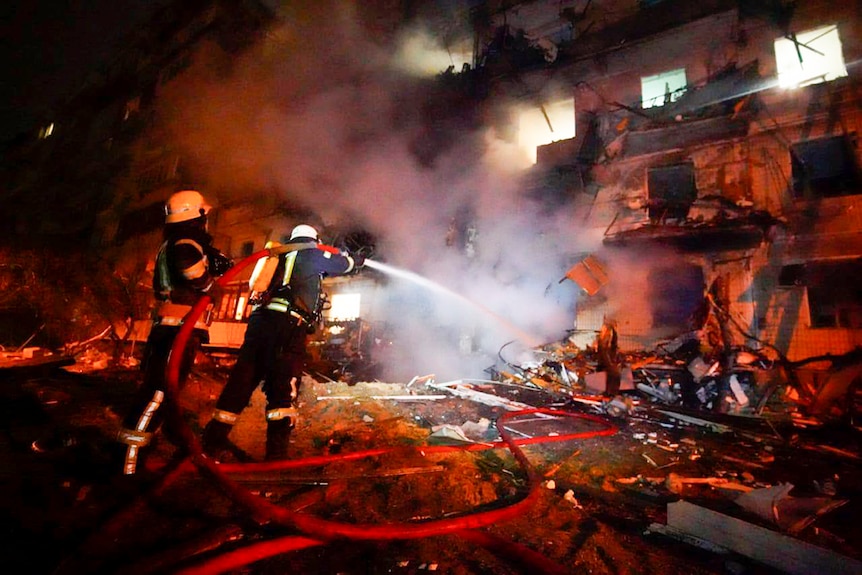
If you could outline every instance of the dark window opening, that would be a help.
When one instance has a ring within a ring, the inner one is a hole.
[[[115,240],[116,244],[119,245],[134,237],[145,234],[160,228],[163,224],[165,215],[163,202],[157,202],[151,204],[144,208],[129,213],[123,216],[119,222],[117,234]]]
[[[857,163],[853,144],[850,138],[843,135],[812,140],[794,144],[791,148],[792,180],[794,198],[813,198],[846,196],[860,193],[860,173]]]
[[[693,163],[685,163],[670,166],[658,167],[649,169],[648,174],[649,206],[649,216],[652,223],[661,223],[669,220],[684,221],[688,214],[690,208],[697,196]]]
[[[781,271],[780,271],[778,284],[783,287],[800,286],[804,285],[805,279],[805,268],[804,264],[795,264],[782,267]]]
[[[811,326],[817,328],[862,328],[862,259],[833,262],[810,262],[805,265],[805,284],[807,288]]]
[[[705,282],[702,267],[694,265],[677,264],[654,268],[649,275],[649,282],[651,293],[653,324],[653,328],[668,328],[678,331],[690,329],[693,317],[703,303],[704,297]]]
[[[254,253],[254,241],[247,241],[242,244],[241,248],[241,252],[240,256],[244,258],[249,256]]]
[[[179,160],[179,156],[172,156],[155,161],[140,170],[137,175],[137,184],[139,197],[142,197],[148,193],[177,179],[180,173]]]

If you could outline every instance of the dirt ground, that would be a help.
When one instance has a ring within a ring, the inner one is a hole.
[[[798,539],[862,560],[862,530],[857,520],[862,499],[862,475],[855,429],[797,428],[744,421],[725,434],[661,416],[644,401],[641,408],[622,418],[549,418],[531,414],[505,423],[513,437],[540,441],[522,447],[542,483],[533,504],[517,515],[481,528],[504,544],[492,553],[459,532],[411,539],[360,540],[348,537],[228,569],[226,573],[393,574],[501,574],[538,572],[516,560],[522,547],[534,551],[567,573],[630,574],[778,573],[740,555],[713,553],[655,532],[650,525],[667,523],[667,504],[682,499],[766,526],[769,522],[740,509],[733,501],[743,491],[792,482],[794,497],[838,497],[847,503],[821,516],[797,535]],[[3,411],[0,444],[4,573],[176,573],[233,549],[298,533],[298,529],[253,516],[206,475],[189,466],[176,467],[181,452],[161,436],[140,478],[126,482],[111,465],[112,438],[140,374],[134,366],[80,372],[74,367],[37,376],[7,376],[0,381]],[[402,525],[445,519],[458,520],[516,505],[528,495],[527,475],[508,449],[491,446],[499,437],[494,423],[507,411],[415,382],[349,384],[305,378],[301,392],[301,421],[291,437],[291,458],[332,455],[326,464],[257,473],[233,471],[233,478],[256,497],[303,515],[347,524]],[[180,397],[185,421],[197,434],[208,419],[230,367],[201,357]],[[474,382],[473,389],[513,401],[596,416],[590,405],[519,386]],[[258,390],[231,435],[239,454],[261,461],[264,447],[263,396]],[[614,435],[555,441],[562,435],[603,430],[610,424],[619,428]],[[454,443],[473,447],[438,453],[426,446]],[[336,457],[379,447],[381,454],[356,459]],[[714,478],[711,483],[681,483],[685,478]],[[152,488],[171,471],[172,479],[154,492]],[[454,432],[462,432],[471,442],[452,440]]]

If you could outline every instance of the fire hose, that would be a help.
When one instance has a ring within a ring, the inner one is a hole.
[[[509,506],[459,517],[424,521],[419,523],[379,524],[337,522],[291,511],[253,494],[228,476],[229,471],[267,471],[317,465],[337,459],[357,459],[391,452],[394,448],[366,450],[362,452],[313,457],[304,459],[244,464],[219,464],[203,455],[199,439],[183,419],[177,398],[181,358],[197,320],[211,302],[210,296],[204,294],[185,316],[169,356],[166,387],[168,415],[177,434],[177,441],[197,468],[216,482],[233,502],[243,508],[260,524],[268,523],[297,529],[306,536],[293,536],[256,543],[188,568],[180,573],[216,573],[260,560],[265,557],[326,543],[334,539],[378,540],[413,539],[450,534],[454,534],[481,545],[498,554],[502,553],[529,566],[531,573],[565,573],[564,569],[537,552],[511,542],[504,545],[495,537],[475,530],[523,515],[540,497],[541,479],[519,446],[525,444],[613,435],[617,431],[616,427],[597,417],[550,409],[538,408],[503,414],[496,422],[502,441],[491,446],[476,444],[463,447],[447,446],[427,446],[408,448],[413,451],[432,452],[478,450],[506,446],[527,475],[530,490],[527,496]],[[541,438],[512,438],[505,428],[505,421],[532,413],[583,419],[603,425],[599,430]],[[234,279],[245,267],[270,254],[270,250],[265,249],[243,259],[218,279],[218,285],[224,286]],[[320,249],[333,252],[338,249],[321,245]]]

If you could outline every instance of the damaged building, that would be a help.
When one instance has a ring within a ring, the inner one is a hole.
[[[572,214],[572,223],[602,239],[593,252],[576,257],[565,277],[580,286],[572,340],[587,348],[605,325],[612,325],[622,350],[652,350],[692,330],[701,350],[715,359],[721,350],[746,347],[776,353],[790,362],[851,354],[860,346],[860,225],[857,217],[860,182],[858,57],[860,53],[858,7],[824,2],[711,2],[567,2],[487,3],[472,14],[480,26],[481,60],[495,96],[517,101],[520,125],[533,127],[526,139],[535,145],[538,188]],[[816,395],[833,363],[826,362],[808,361],[800,371],[804,386]],[[834,392],[843,396],[855,372]],[[710,335],[708,316],[721,319]]]
[[[0,211],[0,222],[9,232],[0,263],[4,425],[0,453],[9,514],[6,543],[13,571],[37,573],[425,573],[623,573],[860,572],[859,406],[862,326],[862,153],[859,148],[862,13],[855,3],[705,0],[539,0],[533,1],[284,3],[261,0],[187,0],[166,3],[37,130],[5,145],[2,173],[8,201],[20,209]],[[227,381],[251,311],[250,264],[214,300],[209,337],[184,389],[168,392],[177,437],[158,434],[139,483],[122,484],[108,462],[122,411],[141,381],[138,360],[151,323],[153,273],[169,194],[198,188],[212,204],[208,232],[235,264],[288,242],[297,223],[317,225],[326,243],[377,262],[356,275],[327,279],[324,321],[308,345],[312,360],[296,391],[297,422],[288,460],[264,461],[266,397],[257,388],[231,434],[233,450],[222,461],[203,455],[197,442]],[[482,367],[487,379],[419,372],[384,381],[375,368],[400,356],[429,357],[437,370]],[[435,52],[423,77],[406,73],[399,56]],[[389,353],[393,324],[409,324],[397,353]],[[491,329],[455,303],[466,303],[491,317]],[[499,151],[494,174],[473,169]],[[396,290],[405,277],[423,290]]]
[[[395,11],[379,5],[358,12],[365,30],[387,39],[412,18],[430,15],[454,65],[417,89],[439,95],[420,106],[427,119],[410,141],[411,160],[432,166],[445,140],[483,120],[528,158],[521,188],[585,240],[577,246],[558,246],[568,260],[547,282],[559,280],[579,293],[565,321],[571,326],[568,341],[584,350],[594,345],[602,329],[611,329],[622,352],[676,348],[685,336],[696,349],[685,359],[714,364],[735,349],[762,351],[798,365],[804,395],[816,395],[836,358],[853,352],[860,344],[859,258],[862,252],[856,202],[859,179],[857,59],[859,15],[855,7],[818,3],[707,1],[694,5],[669,0],[658,2],[482,2],[452,13],[411,2]],[[4,213],[8,229],[24,234],[33,231],[34,213],[40,235],[86,241],[111,264],[131,295],[123,309],[114,310],[114,328],[121,340],[142,341],[146,336],[150,299],[147,284],[159,238],[163,201],[170,191],[189,185],[211,191],[214,202],[210,230],[218,244],[235,262],[286,238],[294,224],[306,220],[330,228],[332,242],[371,253],[374,242],[346,221],[338,221],[295,198],[292,182],[261,179],[254,190],[203,165],[202,152],[218,157],[220,146],[242,151],[243,135],[209,126],[171,122],[171,106],[195,111],[189,77],[203,84],[201,94],[219,98],[211,88],[246,63],[248,50],[257,43],[266,62],[291,42],[283,26],[292,12],[264,2],[198,2],[168,5],[36,133],[7,146],[10,199],[22,209]],[[329,283],[335,309],[328,318],[336,329],[381,342],[387,326],[362,323],[387,304],[369,278]],[[246,273],[227,290],[215,309],[210,351],[228,351],[239,346],[250,307]],[[440,243],[474,260],[482,230],[476,223],[475,206],[454,203],[442,209],[450,228],[438,231]],[[199,138],[211,131],[218,142],[190,152],[177,125]],[[451,336],[466,354],[476,353],[479,337],[470,330]],[[340,185],[322,174],[303,184],[313,191]],[[337,345],[346,338],[336,336],[318,344],[349,363]],[[241,171],[255,162],[239,153],[228,170]],[[40,211],[46,200],[57,210]]]

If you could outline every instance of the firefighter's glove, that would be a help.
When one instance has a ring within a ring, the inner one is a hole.
[[[227,256],[214,248],[211,248],[207,254],[209,271],[214,277],[219,277],[225,274],[234,264],[232,260]]]
[[[355,268],[357,270],[361,269],[365,263],[365,257],[361,255],[357,254],[352,254],[350,257],[353,259]]]

